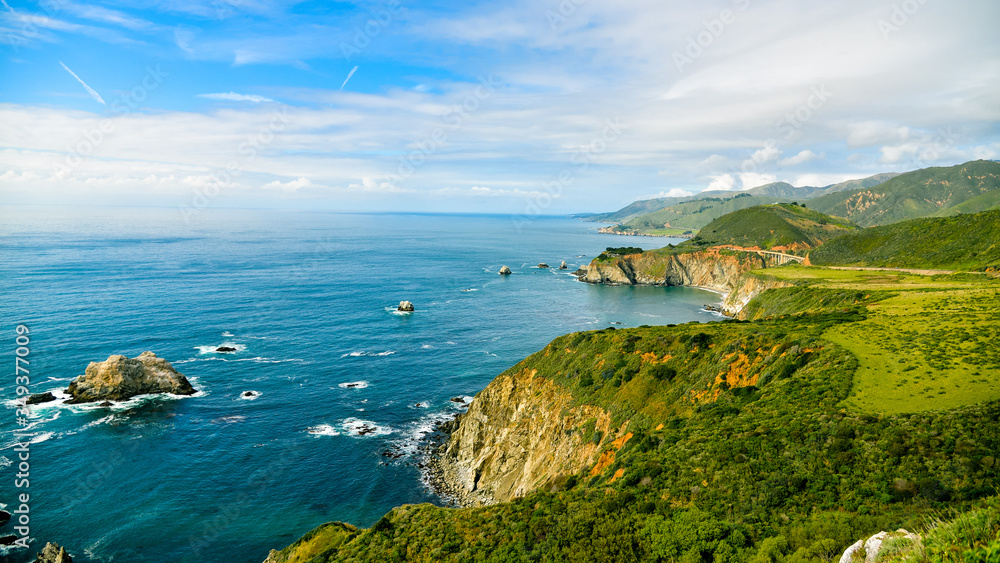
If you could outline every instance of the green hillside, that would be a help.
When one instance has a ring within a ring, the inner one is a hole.
[[[874,187],[848,191],[818,197],[810,201],[810,207],[831,215],[845,217],[862,226],[883,225],[920,217],[947,216],[963,213],[971,213],[1000,208],[1000,163],[983,160],[978,160],[955,166],[929,168],[903,174]]]
[[[495,405],[486,424],[498,433],[531,431],[536,419],[512,428],[501,414],[519,410],[573,421],[550,438],[553,444],[564,435],[599,454],[595,465],[551,474],[523,497],[490,506],[448,508],[426,504],[397,506],[366,530],[337,522],[322,525],[268,559],[267,563],[397,562],[830,563],[858,539],[903,527],[922,534],[921,541],[891,544],[879,561],[989,563],[1000,560],[1000,355],[993,344],[1000,336],[1000,319],[994,311],[1000,295],[1000,278],[976,274],[925,275],[793,265],[750,272],[746,281],[785,282],[757,296],[744,310],[749,320],[588,331],[563,335],[506,371],[505,376],[531,371],[533,378],[517,402]],[[827,242],[810,256],[912,266],[989,264],[996,257],[1000,212],[912,221],[869,229],[798,206],[783,204],[741,209],[711,222],[695,239],[662,252],[726,243],[744,246]],[[609,422],[599,431],[594,418],[568,419],[550,405],[555,393],[570,396],[565,410],[585,406]]]
[[[615,212],[599,214],[589,214],[584,217],[589,221],[618,222],[621,231],[630,230],[648,234],[678,234],[686,230],[698,230],[713,219],[730,212],[755,205],[783,202],[803,201],[817,196],[878,185],[898,175],[894,173],[882,173],[867,178],[851,180],[823,187],[796,187],[784,182],[778,182],[767,184],[739,192],[723,191],[706,191],[691,196],[649,199],[637,201]],[[664,229],[663,225],[669,222],[672,228]],[[736,199],[753,196],[751,200]],[[659,213],[668,209],[667,213]]]
[[[786,199],[772,196],[754,196],[747,194],[741,194],[727,199],[717,198],[705,198],[669,206],[654,212],[636,217],[622,224],[622,228],[648,233],[655,233],[660,229],[680,229],[686,231],[697,231],[715,219],[728,213],[749,207],[786,201]]]
[[[708,223],[690,243],[697,246],[732,245],[747,247],[757,246],[764,249],[770,249],[774,247],[812,248],[858,227],[845,220],[829,216],[795,204],[774,204],[757,206],[732,212]]]
[[[1000,210],[980,213],[957,215],[952,217],[918,219],[856,231],[836,238],[811,252],[810,259],[814,265],[838,265],[915,268],[974,271],[1000,268]]]
[[[612,460],[602,469],[564,475],[511,502],[476,508],[449,509],[426,504],[397,507],[367,530],[340,524],[323,525],[270,561],[274,563],[343,561],[472,562],[562,561],[571,562],[826,562],[837,559],[846,546],[879,530],[920,529],[950,508],[969,509],[971,517],[987,516],[986,523],[954,539],[946,522],[932,528],[933,549],[984,545],[997,533],[995,490],[1000,483],[1000,403],[995,401],[945,410],[927,410],[917,415],[844,407],[854,390],[858,356],[824,337],[832,329],[865,321],[868,302],[862,295],[849,309],[751,322],[729,322],[574,333],[560,337],[510,370],[534,369],[587,404],[607,409],[616,425],[629,421],[630,440],[614,440],[585,424],[566,433],[584,433]]]

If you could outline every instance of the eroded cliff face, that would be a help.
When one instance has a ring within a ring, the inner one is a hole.
[[[597,454],[605,441],[618,439],[626,432],[627,423],[621,428],[613,428],[610,416],[601,408],[589,405],[576,405],[570,392],[538,374],[534,369],[524,369],[515,373],[505,373],[493,380],[473,401],[438,457],[445,479],[463,490],[462,503],[469,505],[503,502],[523,495],[561,475],[574,474],[599,462]],[[596,432],[602,433],[600,443],[594,443],[592,438]],[[589,435],[582,428],[590,429],[587,421],[593,421],[593,429]]]
[[[665,255],[648,252],[625,256],[608,261],[595,261],[589,264],[581,280],[591,283],[613,283],[629,285],[642,285],[697,286],[728,293],[743,274],[751,270],[769,266],[766,259],[754,253],[722,254],[716,248],[697,252],[672,255]]]
[[[722,309],[724,313],[742,320],[746,320],[745,308],[748,303],[763,292],[773,288],[792,287],[791,283],[779,280],[747,274],[742,277],[727,295],[722,304]]]

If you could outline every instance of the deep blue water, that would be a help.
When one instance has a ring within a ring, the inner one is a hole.
[[[595,225],[566,218],[544,218],[517,227],[509,216],[365,215],[299,211],[207,210],[186,223],[171,209],[0,208],[0,281],[4,368],[0,389],[5,408],[0,411],[0,502],[13,510],[15,493],[30,492],[31,556],[48,540],[67,546],[75,561],[159,562],[174,561],[258,562],[322,522],[337,519],[368,527],[396,504],[441,501],[423,486],[412,454],[386,464],[385,450],[412,452],[434,421],[458,412],[452,396],[472,396],[502,371],[563,333],[607,327],[613,321],[627,326],[713,320],[701,307],[719,300],[715,294],[690,288],[608,287],[579,283],[568,273],[608,246],[662,246],[671,240],[597,235]],[[15,489],[15,325],[28,325],[31,392],[60,391],[92,361],[149,350],[172,362],[201,392],[189,398],[144,397],[110,409],[56,404],[33,409],[29,489]],[[392,312],[401,299],[413,301],[417,312],[406,316]],[[556,267],[562,259],[570,263],[569,271],[533,267],[542,260]],[[357,437],[356,428],[364,422],[378,431]],[[223,344],[239,348],[234,354],[209,351]],[[507,278],[495,274],[504,263],[515,272]],[[26,551],[0,552],[19,562]],[[261,394],[253,400],[239,398],[248,389]]]

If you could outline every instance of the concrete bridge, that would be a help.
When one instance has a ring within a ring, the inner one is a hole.
[[[746,252],[755,252],[765,257],[770,259],[778,265],[783,265],[792,262],[803,263],[806,258],[798,256],[772,251],[745,248],[736,246],[726,245],[722,247],[732,250]]]

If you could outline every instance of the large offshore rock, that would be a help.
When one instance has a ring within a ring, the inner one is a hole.
[[[157,393],[166,393],[178,395],[190,395],[196,392],[185,376],[174,369],[167,360],[157,357],[153,352],[147,351],[132,360],[122,355],[112,355],[106,361],[90,363],[84,374],[73,380],[66,391],[72,397],[66,403],[74,404],[101,401],[122,401],[138,395]]]

